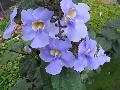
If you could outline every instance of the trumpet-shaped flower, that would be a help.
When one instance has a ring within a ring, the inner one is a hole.
[[[95,54],[97,50],[97,46],[95,45],[97,45],[96,41],[92,40],[88,38],[87,38],[81,42],[79,46],[78,53],[78,60],[76,60],[74,67],[75,70],[80,72],[84,70],[84,68],[92,69],[96,69],[98,66],[98,64],[94,57]]]
[[[67,27],[64,31],[64,35],[65,35],[71,40],[69,41],[78,42],[82,39],[80,38],[85,38],[88,34],[86,25],[85,24],[88,20],[89,22],[90,16],[89,11],[90,9],[88,5],[83,3],[80,3],[77,5],[72,2],[72,0],[62,0],[61,3],[61,8],[64,13],[64,18],[62,19],[62,23],[66,25],[67,25]]]
[[[45,46],[49,44],[49,37],[50,39],[47,29],[51,29],[49,28],[47,28],[47,22],[49,21],[53,14],[53,12],[48,10],[49,9],[42,8],[44,7],[40,7],[34,10],[32,9],[24,10],[21,12],[21,16],[23,24],[23,31],[22,29],[23,35],[23,40],[32,40],[31,47],[36,48],[40,48]]]
[[[40,55],[41,59],[42,59],[46,62],[50,62],[50,64],[45,68],[47,73],[54,75],[59,74],[61,71],[63,66],[70,68],[74,66],[73,65],[75,58],[73,54],[71,53],[73,52],[67,51],[71,48],[71,44],[70,41],[64,41],[55,39],[51,39],[49,45],[48,45],[45,47],[40,49]]]
[[[11,15],[10,16],[10,23],[8,27],[6,29],[3,35],[3,38],[7,39],[11,37],[14,30],[16,26],[16,22],[15,24],[14,19],[17,13],[17,8],[15,7]]]
[[[96,41],[92,40],[88,38],[85,39],[87,40],[82,41],[79,46],[78,54],[78,58],[75,63],[74,65],[74,69],[77,71],[81,72],[82,71],[86,68],[90,70],[94,70],[99,68],[99,66],[104,64],[105,62],[109,62],[110,60],[110,58],[104,54],[104,51],[101,47],[99,51],[97,51],[97,45]]]
[[[89,12],[90,8],[87,4],[82,3],[78,3],[77,5],[72,2],[72,0],[62,0],[60,3],[61,8],[64,14],[64,18],[66,22],[74,22],[74,20],[77,20],[75,19],[80,20],[81,20],[85,23],[90,20],[90,16]]]

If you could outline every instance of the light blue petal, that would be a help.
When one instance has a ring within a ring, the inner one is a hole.
[[[28,41],[26,40],[31,40],[35,37],[36,33],[32,28],[31,25],[25,25],[24,27],[23,25],[22,32],[23,34],[22,39]]]
[[[41,7],[38,8],[33,11],[33,15],[36,20],[41,20],[45,22],[46,21],[51,20],[49,19],[53,16],[54,12],[53,11],[49,11],[48,9]]]
[[[87,4],[81,3],[79,3],[79,4],[75,6],[77,13],[77,18],[81,20],[83,20],[84,23],[88,22],[90,19],[90,13],[88,12],[90,9],[90,8]]]
[[[46,62],[50,62],[55,58],[50,54],[50,50],[47,46],[40,49],[40,55],[39,55],[41,59],[45,61]]]
[[[16,26],[16,23],[12,22],[10,24],[6,29],[3,35],[3,38],[7,39],[11,37],[14,30]]]
[[[22,10],[21,14],[21,18],[22,22],[24,25],[27,24],[33,24],[31,23],[35,20],[32,14],[33,14],[33,9],[29,9],[27,10]]]
[[[85,38],[88,34],[86,25],[81,21],[80,20],[76,20],[75,22],[75,26],[71,26],[68,28],[69,32],[67,35],[70,40],[71,41],[75,42],[79,42],[82,38]]]
[[[53,61],[44,69],[46,69],[46,73],[47,72],[50,74],[55,75],[60,73],[62,69],[63,65],[62,67],[61,62],[60,60],[55,60],[57,61]]]
[[[49,33],[49,36],[52,38],[56,38],[55,35],[59,33],[59,28],[57,27],[52,23],[48,22],[46,28]]]
[[[41,31],[43,32],[37,32],[36,35],[33,40],[31,44],[31,47],[34,48],[40,48],[44,47],[49,44],[49,36],[47,32]]]
[[[80,58],[76,60],[74,64],[74,70],[78,71],[76,72],[81,72],[85,69],[87,65],[87,61],[85,57],[78,57]]]
[[[90,48],[91,49],[91,53],[95,53],[97,50],[97,42],[96,41],[91,39],[88,37],[87,36],[85,40],[86,44],[86,48],[89,49]]]
[[[67,15],[70,9],[74,7],[74,2],[73,4],[72,0],[62,0],[60,3],[61,8],[64,13],[64,15]]]
[[[98,60],[95,59],[97,58],[89,58],[89,60],[87,60],[87,67],[86,68],[90,70],[94,70],[98,69],[100,65],[98,61]]]
[[[17,14],[17,8],[15,7],[11,15],[10,16],[10,21],[13,22],[15,17]]]
[[[102,65],[106,62],[110,62],[110,57],[108,57],[105,53],[105,52],[102,48],[101,46],[100,49],[96,58],[98,61],[100,65]]]
[[[78,56],[81,55],[83,55],[86,50],[87,50],[86,45],[86,43],[84,39],[79,45],[78,48]]]
[[[80,10],[90,11],[90,8],[87,4],[83,3],[79,3],[75,6],[80,8],[79,9],[79,10],[82,9]]]
[[[65,52],[62,52],[61,60],[63,63],[65,67],[71,67],[72,68],[74,64],[75,60],[75,57],[72,52],[68,51],[63,51]]]
[[[49,47],[52,49],[63,51],[61,50],[67,50],[71,48],[72,46],[70,41],[66,40],[66,41],[55,39],[51,39],[50,42]]]

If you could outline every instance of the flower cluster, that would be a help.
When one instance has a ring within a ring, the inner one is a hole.
[[[61,0],[60,5],[62,12],[64,13],[62,17],[55,21],[55,23],[51,23],[51,19],[54,15],[54,11],[50,11],[49,9],[43,7],[39,7],[35,10],[31,9],[26,10],[22,10],[21,14],[22,28],[22,35],[23,33],[22,39],[27,41],[29,40],[32,42],[30,46],[33,48],[37,48],[40,49],[40,58],[46,62],[49,62],[49,65],[45,68],[47,73],[54,75],[59,74],[61,71],[63,67],[69,68],[73,68],[75,70],[79,72],[83,71],[85,69],[93,70],[97,69],[100,65],[102,65],[106,62],[110,62],[110,57],[106,56],[105,52],[100,45],[97,45],[96,41],[89,38],[88,35],[86,23],[90,20],[90,16],[89,12],[90,8],[87,4],[82,3],[78,3],[77,5],[72,2],[72,0]],[[4,33],[3,38],[7,39],[11,37],[13,32],[16,27],[16,22],[15,24],[14,19],[17,13],[17,9],[16,7],[10,17],[10,25],[9,25]],[[76,46],[78,48],[77,52],[77,56],[73,53],[72,48],[73,47],[72,43],[77,43],[80,45]]]

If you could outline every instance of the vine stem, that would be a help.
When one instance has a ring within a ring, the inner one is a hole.
[[[0,1],[0,6],[3,16],[5,15],[5,12],[2,6],[2,3]]]

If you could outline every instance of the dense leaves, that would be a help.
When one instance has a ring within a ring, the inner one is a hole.
[[[81,73],[78,73],[72,70],[65,70],[64,68],[63,72],[60,72],[62,73],[52,78],[52,84],[55,89],[56,90],[85,90],[85,88],[81,81],[80,74]]]
[[[25,79],[19,79],[14,87],[11,88],[11,90],[28,90],[27,83]]]
[[[119,51],[120,45],[119,41],[120,37],[120,19],[116,19],[118,20],[114,20],[107,23],[103,28],[100,35],[97,36],[97,40],[99,44],[103,47],[104,50],[108,50],[110,52],[111,56],[115,58],[120,57],[120,49]]]
[[[25,79],[27,84],[26,83],[26,87],[30,90],[53,90],[52,87],[51,83],[50,85],[51,81],[50,76],[46,73],[44,69],[41,67],[39,66],[45,66],[40,64],[43,62],[40,62],[40,59],[36,59],[28,55],[29,56],[23,57],[20,61],[20,67],[19,65],[20,71],[20,76]],[[16,84],[13,88],[17,87],[16,85],[18,84]],[[18,89],[12,89],[15,90],[20,90]],[[19,84],[21,84],[20,82]]]
[[[25,45],[29,44],[27,43],[29,42],[25,42],[21,40],[15,39],[7,41],[3,42],[6,44],[0,45],[0,58],[1,56],[0,61],[1,64],[6,64],[8,61],[13,60],[17,57],[20,55],[18,54],[25,54],[24,49]]]
[[[97,39],[96,37],[97,42],[101,45],[104,50],[106,51],[110,49],[111,49],[112,45],[112,42],[111,41],[106,39],[107,38],[102,37],[98,37]]]
[[[67,71],[65,70],[59,75],[52,77],[52,81],[51,81],[51,77],[42,69],[46,67],[41,68],[40,66],[42,65],[39,58],[35,58],[38,57],[33,55],[35,54],[31,54],[31,56],[27,56],[22,58],[20,61],[20,71],[21,77],[25,79],[22,79],[18,80],[17,84],[11,89],[16,90],[28,90],[26,89],[35,90],[53,90],[53,87],[56,90],[84,90],[85,88],[81,81],[81,79],[80,74],[74,71],[70,70]],[[120,51],[118,50],[120,49],[115,47],[120,44],[120,40],[117,40],[115,39],[119,39],[119,35],[118,31],[111,29],[107,30],[109,29],[104,28],[102,32],[102,36],[97,38],[99,43],[102,46],[104,50],[108,50],[112,48],[115,53],[116,51],[117,55]],[[17,51],[17,54],[20,51],[22,50],[18,48],[21,47],[23,48],[24,45],[20,45],[19,47],[19,44],[15,46],[17,47],[13,47],[9,49],[12,50],[10,49]],[[31,1],[29,5],[28,3],[30,1],[25,0],[23,0],[23,2],[26,1],[27,4],[24,5],[28,5],[23,8],[32,7],[31,3],[32,4],[34,5],[34,2]],[[95,38],[96,36],[95,32],[92,32],[91,30],[90,37]],[[80,1],[81,0],[75,0],[74,2],[76,3]],[[114,42],[116,43],[115,46],[112,46],[113,41]],[[13,56],[14,55],[8,54],[11,56]],[[52,86],[50,83],[52,82]],[[108,26],[107,28],[109,28]],[[23,88],[22,86],[23,84]]]

